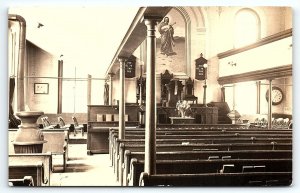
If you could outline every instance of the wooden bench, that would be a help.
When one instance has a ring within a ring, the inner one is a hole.
[[[279,159],[283,158],[288,159],[292,159],[292,150],[252,150],[248,151],[240,150],[238,151],[204,151],[200,152],[192,151],[183,151],[181,152],[177,151],[171,152],[156,152],[156,160],[201,160],[224,159]],[[128,185],[128,177],[130,173],[131,167],[130,167],[132,159],[140,160],[144,160],[144,152],[132,152],[126,149],[125,153],[124,164],[122,168],[123,170],[123,181],[124,182],[120,181],[121,184]]]
[[[176,151],[223,151],[246,150],[292,150],[292,144],[288,143],[279,144],[273,143],[262,143],[258,144],[259,143],[255,144],[189,144],[185,145],[179,144],[157,144],[156,146],[156,150],[157,152]],[[139,144],[135,145],[131,144],[126,145],[128,144],[121,143],[120,146],[119,154],[115,162],[117,178],[118,181],[120,176],[122,178],[123,174],[121,169],[120,168],[124,161],[125,150],[136,151],[144,151],[145,149],[145,145],[143,144]]]
[[[215,128],[211,129],[203,128],[193,128],[185,127],[182,125],[180,126],[183,128],[157,128],[156,132],[166,132],[164,133],[172,132],[170,133],[179,132],[183,132],[183,134],[187,134],[192,132],[192,134],[196,134],[193,132],[197,131],[201,131],[205,132],[214,131],[224,132],[229,133],[227,132],[242,133],[242,132],[245,133],[269,133],[269,134],[274,133],[288,134],[292,134],[291,130],[272,130],[274,129],[270,130],[263,129],[265,130],[259,129],[249,129],[245,130],[236,128],[231,129],[229,128]],[[130,132],[140,132],[144,133],[144,129],[128,127],[126,127],[125,130],[125,134],[130,134]],[[110,128],[109,131],[109,138],[111,141],[112,135],[118,135],[118,128]],[[198,127],[200,126],[198,125],[197,125]]]
[[[292,172],[292,159],[223,159],[225,160],[219,159],[215,159],[211,160],[156,160],[156,174],[192,174],[215,173],[219,173],[223,169],[224,165],[233,165],[233,170],[229,173],[242,173],[244,166],[259,166],[263,168],[263,172]],[[130,172],[128,179],[130,181],[129,184],[134,186],[138,186],[140,174],[144,171],[144,160],[131,159]]]
[[[156,135],[157,142],[160,139],[175,139],[173,140],[180,139],[187,139],[185,140],[194,139],[210,139],[223,138],[221,139],[228,138],[237,138],[235,139],[244,138],[254,139],[265,138],[271,138],[269,139],[276,138],[292,138],[292,135],[286,134],[287,135],[281,134],[283,135],[277,134],[270,134],[272,135],[264,134],[238,134],[240,133],[232,134],[225,134],[219,133],[221,134],[207,135],[160,135]],[[116,134],[112,140],[114,140],[114,142],[110,142],[110,143],[114,144],[110,146],[115,150],[113,150],[110,152],[118,156],[118,148],[119,148],[117,144],[117,136]],[[142,136],[136,135],[125,135],[126,139],[144,139],[145,137],[141,135]],[[112,157],[114,160],[116,156],[113,155]]]
[[[265,172],[243,173],[224,173],[202,174],[164,174],[148,175],[147,173],[143,172],[140,177],[139,184],[141,186],[251,186],[255,185],[274,186],[287,186],[291,185],[292,181],[292,172]],[[261,182],[259,183],[252,183],[254,182]]]
[[[49,153],[35,153],[33,154],[10,154],[9,157],[8,161],[9,169],[9,179],[19,179],[24,177],[25,176],[31,176],[34,180],[34,185],[37,186],[49,186],[50,184],[50,180],[52,164],[52,155]]]
[[[236,135],[242,134],[286,134],[290,135],[290,139],[292,135],[292,134],[291,130],[276,130],[248,129],[247,130],[238,128],[224,128],[224,125],[221,125],[220,129],[218,125],[214,125],[207,128],[206,127],[208,126],[198,125],[192,125],[196,127],[194,128],[190,128],[189,126],[181,125],[181,127],[167,128],[169,127],[157,128],[157,134],[160,135],[170,135],[177,134],[190,135],[186,137],[192,138],[191,137],[191,132],[193,136],[197,133],[194,132],[209,134],[209,132],[217,132],[218,135],[219,133],[220,132],[226,134],[230,133],[234,133]],[[140,139],[144,139],[144,129],[134,128],[130,127],[126,127],[125,130],[126,139],[133,139],[131,138]],[[113,158],[113,151],[112,151],[115,146],[114,144],[115,140],[118,136],[118,128],[110,128],[109,131],[109,151],[111,161]],[[225,126],[229,127],[233,125],[231,125],[225,124]],[[174,136],[173,139],[178,137]],[[268,135],[268,139],[270,136]],[[251,138],[254,137],[253,135]],[[274,136],[271,137],[274,138]],[[166,137],[169,138],[171,137]]]
[[[9,186],[34,186],[34,181],[32,177],[33,176],[24,176],[24,178],[16,179],[9,179]]]
[[[247,138],[251,139],[251,138],[255,139],[262,138],[292,138],[292,134],[243,134],[239,133],[229,134],[220,133],[218,134],[210,134],[212,135],[207,134],[197,135],[185,134],[181,135],[173,134],[163,134],[161,135],[157,134],[156,137],[157,141],[159,139],[178,139],[182,138],[187,139],[204,139],[223,138],[237,138],[235,139],[242,138]],[[127,135],[126,133],[125,138],[128,139],[145,139],[145,136],[143,135]],[[116,139],[118,139],[118,135],[116,134],[114,135],[113,135],[111,140],[115,141],[109,143],[115,143]],[[115,147],[113,144],[112,147]]]
[[[43,151],[44,153],[49,152],[51,152],[53,156],[52,157],[56,155],[61,155],[63,160],[63,171],[67,170],[66,169],[67,162],[68,158],[68,154],[69,136],[69,129],[60,129],[46,130],[42,129],[45,141],[46,140],[47,140],[47,144],[46,142],[43,147]],[[53,171],[55,170],[53,166]]]
[[[270,142],[277,143],[292,143],[292,139],[290,138],[258,138],[252,137],[250,138],[225,138],[205,139],[180,139],[182,138],[176,139],[157,139],[156,142],[158,144],[180,144],[184,145],[193,144],[224,144],[245,143],[272,143]],[[142,139],[116,139],[115,142],[110,148],[112,165],[115,169],[115,159],[119,154],[119,147],[120,143],[131,144],[144,144],[146,140]]]
[[[9,179],[19,179],[24,177],[25,176],[31,176],[33,180],[34,186],[43,186],[43,184],[47,184],[48,182],[48,180],[44,178],[44,166],[42,162],[38,162],[40,163],[29,163],[31,164],[25,163],[10,163],[8,168],[9,175]]]
[[[68,158],[68,154],[69,134],[69,129],[41,129],[42,133],[43,131],[44,138],[47,142],[43,144],[43,153],[51,152],[53,159],[53,156],[58,155],[62,155],[63,159],[63,164],[62,162],[63,167],[63,171],[65,171]],[[14,154],[14,150],[13,143],[17,129],[9,129],[9,154]],[[54,171],[54,166],[52,165],[53,166],[52,170]]]

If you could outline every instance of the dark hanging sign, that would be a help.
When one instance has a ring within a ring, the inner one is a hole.
[[[135,70],[136,58],[133,56],[131,56],[127,61],[125,65],[125,78],[131,78],[135,77]]]
[[[196,64],[195,77],[197,80],[205,80],[205,76],[206,70],[203,66],[204,65]]]
[[[206,59],[202,57],[202,52],[200,56],[201,56],[201,57],[195,60],[195,79],[200,80],[205,80],[206,78],[206,70],[208,69],[204,68],[204,64],[207,64],[207,60]]]

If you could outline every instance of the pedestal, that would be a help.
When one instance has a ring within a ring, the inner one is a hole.
[[[38,111],[31,111],[29,112],[19,112],[15,114],[21,119],[21,125],[19,125],[19,128],[16,134],[14,142],[13,141],[15,153],[42,153],[43,145],[45,142],[43,134],[39,128],[37,123],[36,123],[38,118],[45,113]]]

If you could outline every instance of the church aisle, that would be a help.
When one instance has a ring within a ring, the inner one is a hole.
[[[95,154],[89,157],[86,152],[87,146],[86,144],[69,144],[69,159],[67,163],[67,167],[65,173],[53,173],[51,176],[51,186],[118,186],[118,182],[116,181],[116,177],[111,166],[108,154]]]

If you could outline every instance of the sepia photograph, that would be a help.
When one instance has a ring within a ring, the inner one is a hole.
[[[8,186],[79,187],[248,187],[275,187],[288,188],[292,186],[294,177],[293,146],[293,78],[293,8],[289,6],[212,6],[200,5],[175,6],[104,6],[10,6],[7,11],[7,64],[8,74],[7,91],[8,130],[7,134]]]

